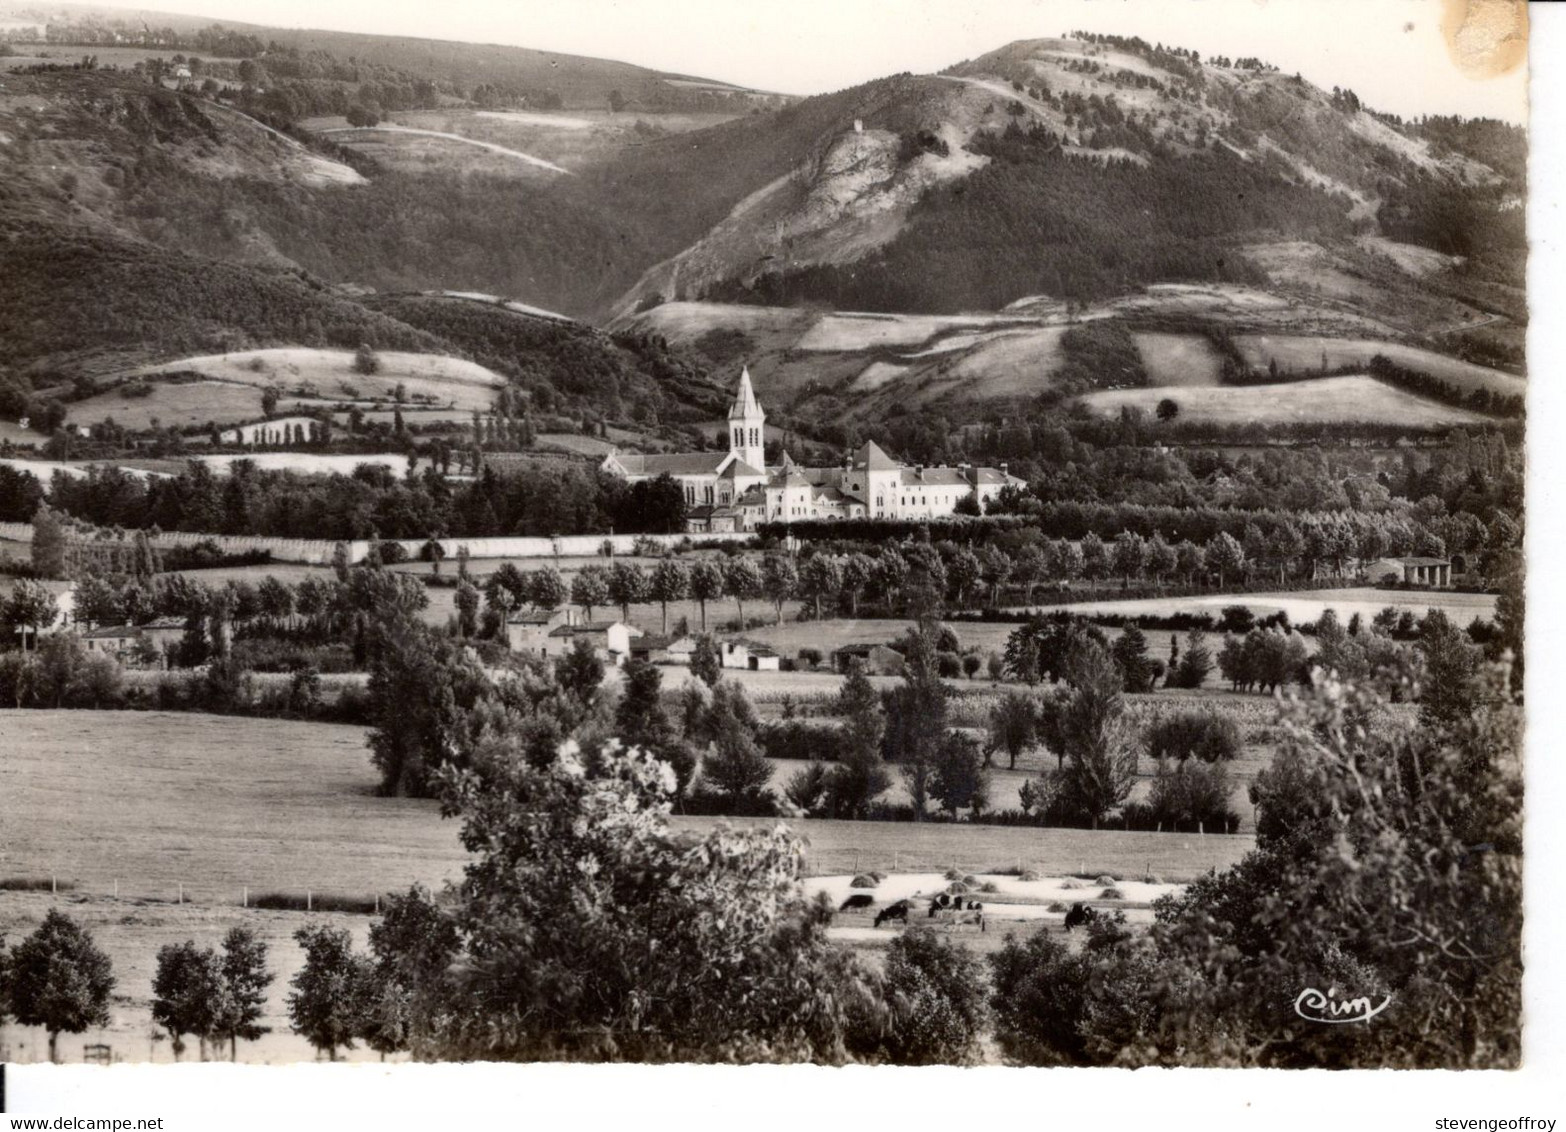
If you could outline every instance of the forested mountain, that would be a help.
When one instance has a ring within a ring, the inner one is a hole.
[[[725,114],[681,114],[628,81],[617,88],[619,110],[567,121],[538,111],[588,105],[620,65],[578,60],[548,68],[577,93],[550,98],[526,85],[551,56],[506,49],[180,23],[144,27],[156,47],[206,46],[239,53],[180,80],[163,57],[11,66],[0,108],[6,174],[0,192],[9,255],[0,298],[13,316],[3,365],[41,375],[260,345],[358,345],[453,352],[506,374],[545,408],[571,406],[607,417],[688,421],[722,406],[708,372],[765,353],[756,374],[780,413],[798,392],[820,421],[1049,388],[1114,390],[1122,381],[1056,371],[1061,330],[1090,304],[1142,333],[1208,334],[1213,320],[1157,286],[1223,287],[1235,332],[1344,335],[1410,345],[1522,372],[1525,135],[1500,123],[1438,118],[1407,122],[1366,109],[1351,90],[1324,91],[1257,60],[1204,59],[1181,49],[1095,34],[1015,43],[936,75],[897,75],[788,104],[728,95]],[[809,331],[822,308],[906,315],[1020,311],[1032,318],[1026,340],[991,325],[993,351],[977,358],[950,352],[936,324],[900,340],[834,324]],[[395,161],[330,124],[345,104],[357,116],[513,151],[507,165],[475,163],[474,147],[410,149]],[[429,297],[439,290],[488,293],[615,327],[620,338]],[[801,313],[805,326],[767,346],[756,327]],[[57,243],[66,272],[42,270]],[[564,164],[529,156],[536,142]],[[493,71],[457,64],[492,57]]]

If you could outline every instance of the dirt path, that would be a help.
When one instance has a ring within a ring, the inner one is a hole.
[[[399,126],[375,126],[371,127],[341,127],[318,131],[323,135],[365,132],[386,132],[431,137],[459,142],[516,158],[532,165],[570,176],[571,171],[549,161],[515,150],[452,133]]]
[[[997,80],[986,80],[961,76],[939,75],[930,75],[931,78],[978,87],[1005,99],[1016,101],[1047,121],[1051,120],[1049,108],[1023,92],[1018,92],[1013,88]]]

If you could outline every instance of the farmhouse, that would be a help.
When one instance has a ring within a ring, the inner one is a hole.
[[[721,668],[756,671],[779,671],[781,667],[781,656],[770,646],[762,643],[740,639],[720,641],[719,647]]]
[[[101,627],[82,634],[83,646],[90,652],[99,652],[118,657],[128,654],[145,636],[138,627],[129,625]]]
[[[512,651],[535,656],[549,656],[550,635],[554,629],[571,624],[573,611],[566,609],[548,611],[512,613],[507,619],[506,630],[508,646]]]
[[[600,466],[634,484],[668,474],[684,491],[690,530],[703,533],[750,530],[765,522],[858,519],[934,519],[953,515],[966,499],[977,503],[981,510],[1007,485],[1022,486],[1025,481],[1010,475],[1005,467],[903,465],[871,441],[845,455],[841,466],[807,467],[797,464],[785,453],[779,465],[766,467],[763,444],[765,413],[755,397],[748,369],[743,370],[729,416],[729,451],[649,455],[611,452]]]
[[[901,675],[904,665],[904,657],[900,652],[884,644],[851,644],[839,648],[833,652],[833,665],[839,672],[848,673],[854,661],[859,661],[867,675]]]
[[[575,639],[586,639],[602,661],[618,666],[631,656],[631,640],[645,636],[642,630],[618,620],[559,625],[548,633],[549,640],[543,655],[554,657],[563,655],[573,646]]]
[[[1376,559],[1368,565],[1366,572],[1372,582],[1379,583],[1390,581],[1411,586],[1442,588],[1450,586],[1452,582],[1452,562],[1449,558],[1414,556]]]

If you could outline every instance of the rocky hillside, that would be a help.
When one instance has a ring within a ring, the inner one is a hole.
[[[1208,60],[1134,41],[1100,37],[1019,42],[938,75],[885,80],[842,95],[808,152],[784,174],[760,181],[702,236],[649,271],[621,301],[620,314],[673,299],[824,305],[853,309],[932,312],[996,309],[1032,295],[1098,301],[1156,282],[1267,284],[1310,281],[1311,272],[1359,271],[1383,256],[1377,237],[1448,256],[1440,270],[1423,274],[1418,290],[1442,292],[1508,318],[1521,318],[1521,135],[1507,141],[1374,114],[1350,91],[1325,91],[1252,60]],[[693,148],[692,163],[718,162],[727,147]],[[789,111],[807,115],[817,99]]]

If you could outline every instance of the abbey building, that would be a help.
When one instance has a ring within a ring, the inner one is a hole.
[[[909,466],[894,460],[872,441],[847,454],[840,466],[808,467],[795,464],[785,452],[782,463],[768,468],[763,457],[765,413],[756,400],[747,368],[743,373],[728,417],[729,451],[646,455],[615,452],[604,458],[602,468],[635,483],[667,474],[685,491],[689,528],[694,532],[744,531],[767,522],[848,519],[928,520],[953,515],[961,501],[974,497],[981,509],[1007,485],[1022,486],[1025,482],[1001,469],[971,466]]]

